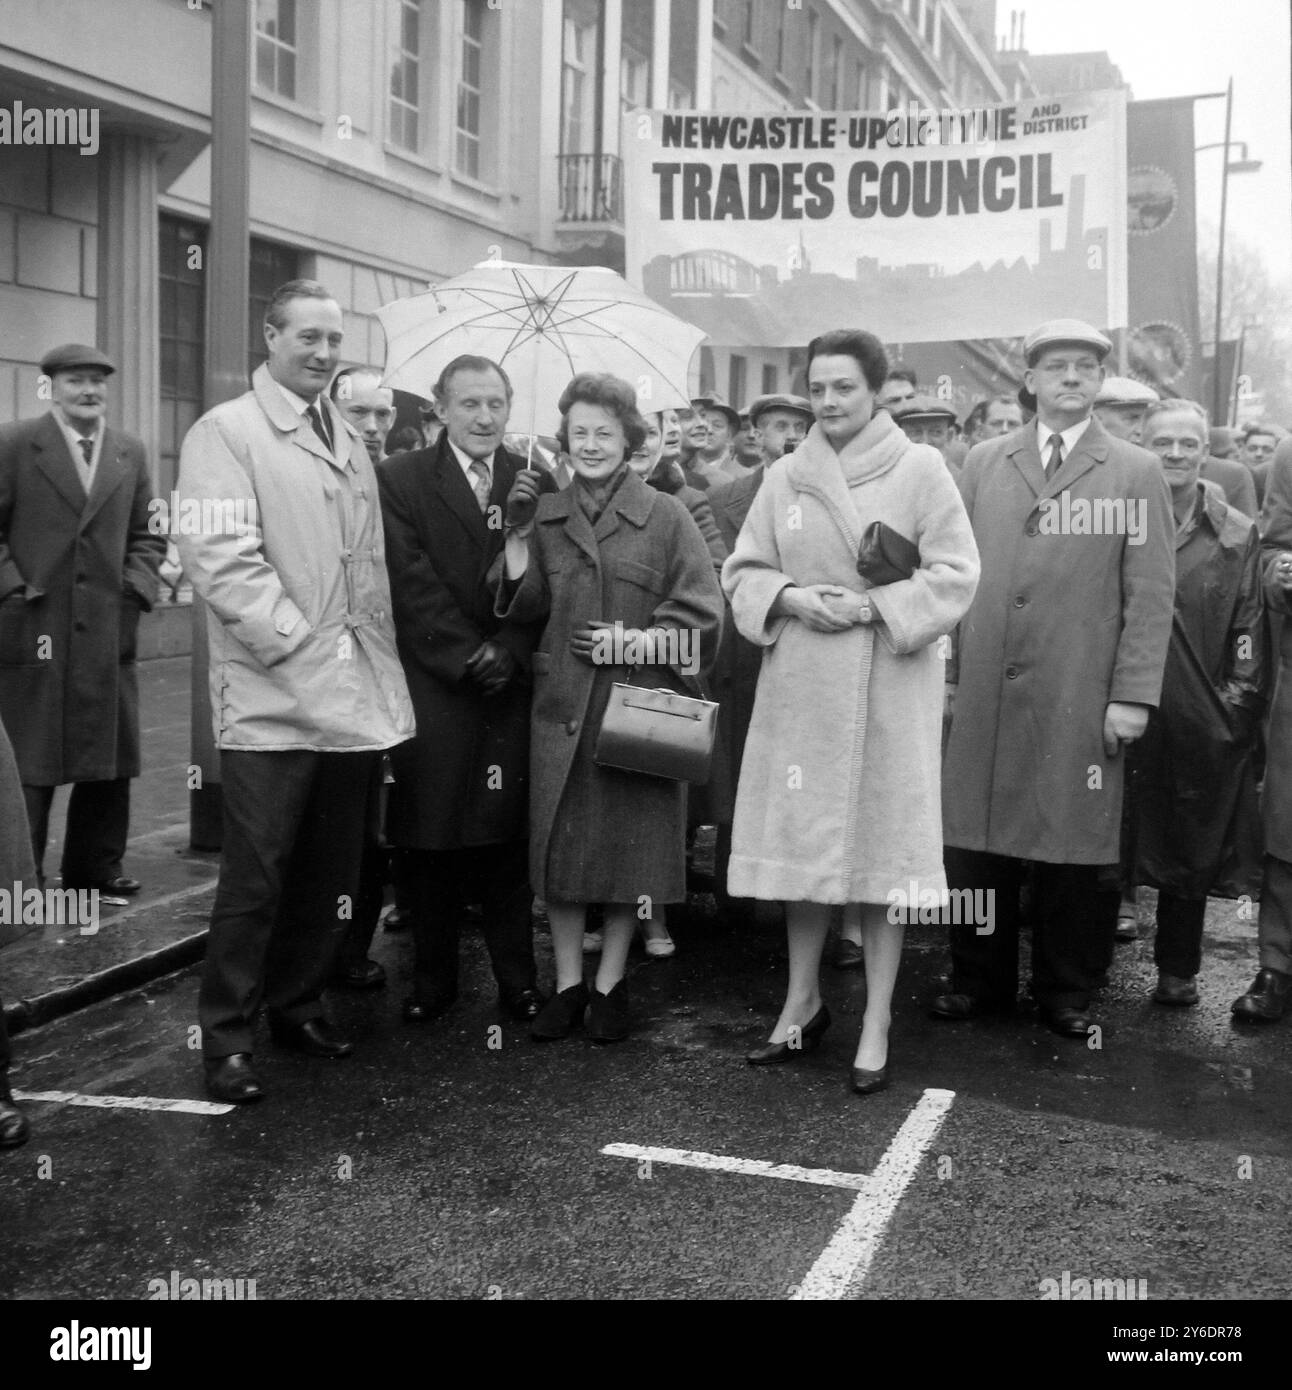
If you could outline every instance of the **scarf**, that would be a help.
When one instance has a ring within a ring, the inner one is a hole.
[[[573,482],[577,503],[594,528],[622,485],[630,470],[625,459],[610,476],[600,481],[589,481],[576,471]]]

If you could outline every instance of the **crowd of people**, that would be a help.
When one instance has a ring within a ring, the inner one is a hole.
[[[228,1103],[263,1095],[254,1030],[263,1008],[276,1046],[335,1060],[353,1051],[325,1014],[327,988],[381,986],[385,971],[368,955],[389,879],[414,950],[404,1021],[424,1026],[455,1004],[461,923],[480,921],[502,1009],[544,1043],[582,1032],[606,1044],[632,1032],[626,965],[638,934],[651,957],[673,954],[667,911],[687,898],[687,854],[699,825],[716,826],[715,899],[724,918],[748,926],[760,901],[783,915],[789,953],[785,1004],[749,1064],[791,1063],[820,1042],[831,1021],[821,990],[821,963],[866,970],[866,1007],[849,1077],[859,1095],[888,1085],[890,1020],[906,925],[945,922],[952,966],[929,1011],[949,1023],[1018,1009],[1020,932],[1031,928],[1031,999],[1053,1032],[1084,1040],[1118,940],[1139,934],[1139,889],[1156,888],[1156,1003],[1196,1004],[1207,897],[1259,897],[1259,974],[1232,1010],[1238,1020],[1277,1020],[1292,999],[1292,684],[1276,686],[1273,654],[1292,591],[1292,446],[1274,426],[1212,427],[1202,407],[1106,372],[1111,342],[1088,323],[1058,318],[1026,335],[1022,390],[978,401],[962,421],[863,330],[826,331],[807,346],[804,394],[763,394],[742,411],[710,392],[681,409],[643,413],[631,385],[601,372],[575,375],[555,406],[561,422],[551,449],[508,447],[512,388],[503,364],[466,354],[444,366],[421,420],[395,434],[395,396],[370,366],[341,370],[343,313],[323,284],[292,280],[267,305],[265,361],[245,394],[206,413],[183,440],[176,495],[234,523],[175,531],[183,571],[204,603],[224,820],[222,859],[198,1001],[206,1089]],[[52,411],[0,430],[0,883],[40,882],[53,789],[72,782],[61,881],[120,897],[140,889],[125,873],[130,780],[140,772],[134,637],[163,560],[142,444],[103,423],[111,362],[96,349],[70,344],[46,356]],[[599,739],[611,703],[632,684],[719,709],[707,780],[655,775],[608,759]],[[0,1146],[23,1142],[27,1122],[7,1089],[8,1043],[0,1027]],[[534,916],[549,922],[556,979],[545,991],[535,962]]]

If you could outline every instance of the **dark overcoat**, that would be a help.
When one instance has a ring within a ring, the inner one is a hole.
[[[1275,569],[1281,555],[1292,552],[1292,439],[1280,443],[1269,465],[1268,484],[1259,524],[1261,534],[1264,593],[1273,628],[1277,631],[1278,671],[1267,735],[1267,758],[1261,800],[1265,853],[1292,864],[1292,623],[1287,620],[1292,611],[1291,597],[1276,580]]]
[[[152,607],[166,545],[164,520],[149,510],[153,492],[142,442],[127,433],[106,428],[88,499],[60,426],[52,413],[0,427],[0,597],[0,637],[0,713],[12,742],[23,783],[43,786],[134,777],[140,773],[138,694],[135,660],[139,613]]]
[[[488,573],[503,546],[506,497],[525,461],[501,448],[493,456],[490,504],[483,514],[444,433],[433,448],[394,456],[379,464],[378,475],[398,649],[408,683],[417,726],[416,737],[391,751],[395,781],[388,800],[386,835],[391,844],[437,851],[509,842],[525,836],[528,800],[529,754],[530,656],[542,626],[495,617]],[[485,640],[506,648],[517,662],[518,672],[502,693],[487,697],[466,674],[466,663]],[[556,488],[545,474],[545,492]]]
[[[1259,536],[1254,522],[1226,504],[1220,492],[1201,484],[1197,525],[1177,536],[1175,613],[1159,708],[1144,737],[1131,751],[1136,881],[1191,899],[1260,893],[1261,851],[1252,760],[1259,724],[1266,703],[1269,665],[1261,585]]]
[[[718,825],[732,824],[739,773],[753,708],[764,650],[741,635],[732,619],[728,602],[721,641],[710,684],[721,709],[713,772],[706,790],[710,815]],[[710,489],[708,496],[719,532],[729,554],[734,550],[742,527],[765,476],[765,466],[760,464],[743,477]]]
[[[1156,455],[1110,435],[1093,418],[1053,479],[1045,480],[1035,423],[972,448],[958,481],[982,560],[981,582],[959,632],[959,680],[943,775],[944,834],[947,845],[1047,863],[1106,865],[1119,861],[1125,758],[1104,752],[1103,725],[1110,701],[1157,707],[1174,609],[1174,528],[1169,491]]]
[[[578,484],[540,501],[530,541],[528,566],[519,587],[503,586],[498,608],[517,619],[547,618],[542,640],[533,655],[535,686],[531,725],[530,868],[534,892],[550,901],[636,903],[644,894],[657,904],[685,900],[685,784],[599,767],[593,762],[596,740],[612,684],[627,681],[633,672],[626,666],[590,666],[570,654],[570,635],[590,620],[619,621],[627,628],[664,628],[695,632],[701,675],[715,657],[722,624],[723,599],[708,550],[686,507],[674,497],[655,491],[629,470],[594,527],[579,504]],[[638,674],[636,683],[700,695],[700,679],[676,667],[653,666]]]

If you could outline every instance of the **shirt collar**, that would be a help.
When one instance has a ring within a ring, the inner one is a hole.
[[[1043,462],[1045,461],[1051,438],[1056,432],[1062,440],[1062,453],[1065,461],[1070,457],[1077,444],[1089,425],[1092,417],[1088,415],[1082,420],[1062,431],[1055,431],[1037,418],[1038,444]]]
[[[298,414],[303,416],[311,405],[318,404],[322,399],[321,394],[312,401],[299,395],[288,388],[271,376],[274,383],[283,396]]]
[[[487,458],[478,460],[473,458],[460,449],[453,441],[446,436],[447,441],[465,476],[470,480],[470,470],[473,464],[478,462],[483,464],[492,482],[492,466],[493,458],[492,454]]]
[[[95,442],[96,447],[104,431],[104,421],[101,416],[96,422],[94,431],[88,435],[84,435],[71,424],[57,407],[52,412],[57,422],[67,438],[72,441],[82,438],[89,438]]]

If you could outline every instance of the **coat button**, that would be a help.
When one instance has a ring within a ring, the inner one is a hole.
[[[1021,595],[1015,597],[1014,602],[1014,608],[1021,608],[1025,606],[1026,602],[1026,598]]]
[[[1016,679],[1019,674],[1018,668],[1011,666],[1006,668],[1005,674],[1007,678],[1011,680]]]
[[[569,720],[565,725],[565,730],[568,735],[572,735],[576,733],[578,729],[578,720]]]
[[[78,632],[83,632],[87,630],[87,624],[83,621],[77,621],[74,625],[74,630]]]

